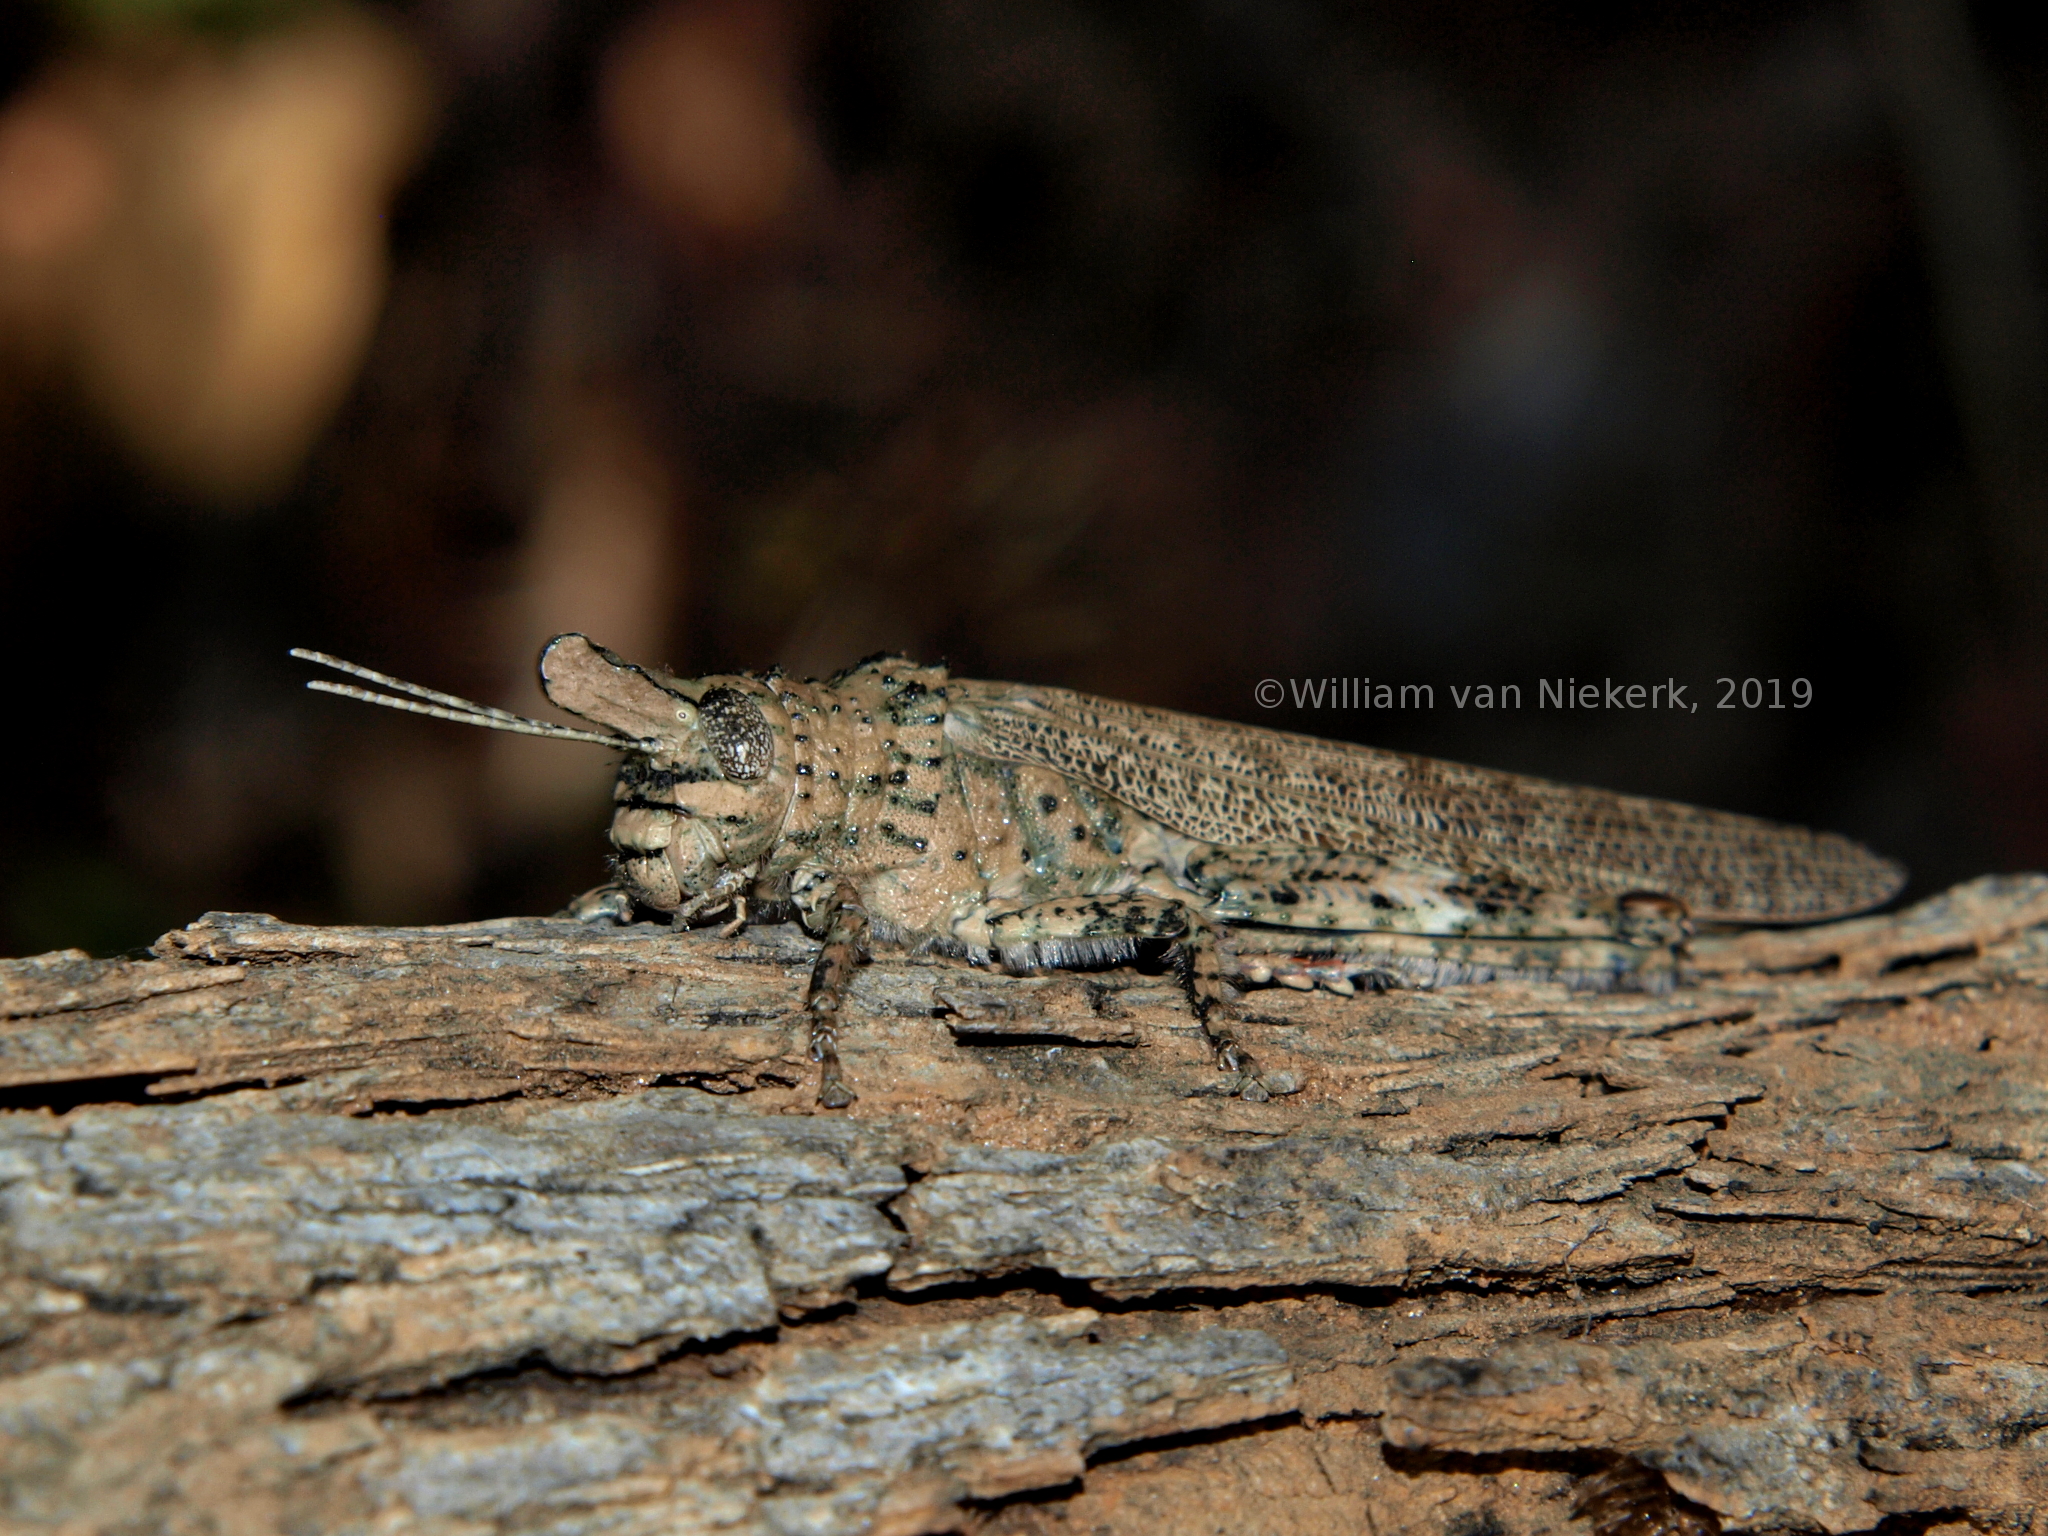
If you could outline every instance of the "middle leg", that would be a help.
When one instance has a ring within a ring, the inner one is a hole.
[[[1008,969],[1025,972],[1074,967],[1083,968],[1127,963],[1152,941],[1171,945],[1180,978],[1220,1069],[1238,1079],[1237,1093],[1248,1100],[1262,1101],[1271,1096],[1230,1026],[1238,1018],[1225,978],[1224,945],[1215,926],[1187,902],[1143,893],[1116,895],[1060,897],[992,917],[987,922],[993,948]]]

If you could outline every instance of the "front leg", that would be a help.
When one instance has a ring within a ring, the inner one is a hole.
[[[591,923],[608,923],[626,925],[634,922],[635,904],[633,897],[615,880],[585,891],[573,899],[554,916]]]
[[[1237,1093],[1254,1103],[1271,1097],[1252,1061],[1228,1026],[1238,1017],[1224,978],[1224,948],[1216,928],[1190,905],[1164,896],[1133,894],[1057,898],[988,919],[988,929],[994,947],[1007,968],[1023,971],[1118,964],[1131,960],[1148,940],[1172,943],[1176,968],[1220,1069],[1238,1079]]]
[[[844,1081],[838,1050],[839,1021],[855,969],[868,958],[869,915],[851,881],[836,879],[821,880],[796,894],[807,927],[822,934],[823,942],[813,967],[806,998],[806,1010],[810,1020],[809,1055],[821,1068],[817,1103],[835,1109],[848,1107],[856,1096]]]

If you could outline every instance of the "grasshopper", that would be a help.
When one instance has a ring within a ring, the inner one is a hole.
[[[310,688],[482,727],[598,744],[624,753],[614,790],[613,881],[577,899],[570,914],[600,921],[663,913],[678,927],[724,915],[733,934],[758,915],[792,913],[821,944],[805,998],[821,1106],[851,1104],[837,1043],[851,977],[874,941],[945,953],[1018,972],[1115,966],[1152,954],[1174,963],[1232,1092],[1261,1101],[1269,1090],[1233,1032],[1233,983],[1356,988],[1549,978],[1576,986],[1661,990],[1674,984],[1693,922],[1739,925],[1822,922],[1884,903],[1902,886],[1904,869],[1844,838],[1741,816],[1120,703],[1052,687],[965,680],[896,655],[875,656],[821,683],[771,672],[687,678],[631,663],[574,632],[549,641],[538,663],[546,697],[601,730],[557,726],[417,686],[313,651],[291,653],[394,691],[315,681]]]

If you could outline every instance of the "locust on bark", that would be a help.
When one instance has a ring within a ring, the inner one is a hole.
[[[614,877],[569,909],[594,922],[663,913],[678,927],[724,917],[734,933],[758,916],[793,914],[821,943],[806,998],[822,1106],[852,1103],[837,1047],[851,977],[873,942],[951,954],[1017,972],[1114,966],[1155,955],[1175,965],[1231,1091],[1259,1101],[1269,1090],[1232,1028],[1236,987],[1272,983],[1336,990],[1518,979],[1558,979],[1574,986],[1663,990],[1678,980],[1692,926],[1808,923],[1843,917],[1889,900],[1905,880],[1901,867],[1844,838],[1737,815],[1142,707],[1055,688],[961,679],[899,656],[876,656],[820,683],[771,672],[686,678],[629,662],[574,632],[548,642],[539,664],[550,702],[601,729],[585,731],[532,720],[301,649],[293,654],[380,685],[391,693],[315,680],[311,688],[484,727],[600,744],[622,751],[611,831]]]

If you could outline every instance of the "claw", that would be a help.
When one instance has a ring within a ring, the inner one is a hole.
[[[832,1109],[842,1109],[851,1105],[857,1097],[840,1079],[833,1077],[821,1081],[816,1103],[822,1107]]]
[[[621,925],[631,923],[633,916],[633,900],[626,892],[613,884],[594,888],[576,897],[557,916],[588,922],[610,922]]]

